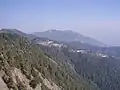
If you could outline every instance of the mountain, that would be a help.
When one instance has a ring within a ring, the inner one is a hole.
[[[115,47],[116,46],[111,46],[109,47],[96,40],[92,38],[86,37],[78,33],[74,32],[70,30],[63,31],[57,30],[47,30],[49,31],[41,32],[37,32],[33,34],[39,37],[45,37],[50,39],[53,40],[60,42],[62,42],[66,44],[68,45],[66,46],[70,46],[74,48],[80,49],[84,49],[89,50],[95,53],[100,53],[105,54],[118,58],[120,58],[120,48],[119,46]]]
[[[6,33],[17,34],[21,36],[26,36],[27,34],[20,31],[16,29],[2,29],[1,28],[0,33]]]
[[[109,46],[111,47],[105,46],[101,47],[99,46],[95,46],[87,44],[85,44],[78,42],[67,42],[66,44],[72,47],[77,49],[81,49],[90,50],[91,52],[98,53],[106,54],[117,58],[120,58],[120,46]]]
[[[92,38],[84,36],[78,33],[74,32],[70,30],[61,31],[59,30],[47,30],[49,31],[41,32],[36,32],[33,34],[39,37],[46,37],[50,39],[58,41],[71,42],[76,41],[87,44],[98,46],[104,46],[104,44]]]
[[[78,52],[78,50],[74,51],[70,51],[67,49],[63,49],[64,54],[69,57],[69,59],[73,65],[75,70],[79,75],[92,81],[97,84],[98,87],[102,90],[119,90],[120,86],[120,68],[119,63],[120,65],[120,60],[113,57],[102,54],[93,53],[89,52],[81,51]]]
[[[119,59],[113,58],[113,57],[102,54],[93,53],[89,52],[85,52],[85,50],[83,53],[83,50],[75,50],[73,51],[66,48],[61,49],[63,50],[59,50],[57,48],[43,47],[42,49],[47,51],[44,52],[48,53],[46,55],[55,57],[59,58],[62,63],[62,60],[67,60],[67,62],[69,62],[74,68],[77,73],[81,76],[88,79],[89,80],[90,80],[97,84],[100,89],[103,90],[119,90],[120,86],[119,88],[120,83],[119,80],[115,80],[118,79],[119,79],[120,71],[120,66],[119,68],[120,61]]]
[[[119,90],[120,86],[120,58],[116,57],[119,56],[119,51],[120,53],[119,47],[103,47],[95,46],[79,42],[66,42],[54,40],[47,38],[42,37],[37,37],[30,39],[29,38],[26,33],[20,32],[23,34],[17,33],[19,32],[14,33],[8,30],[8,31],[1,30],[0,35],[0,88],[3,90],[7,90],[11,89],[16,90]],[[109,50],[104,50],[107,48]]]
[[[55,59],[57,58],[56,62],[61,62],[63,66],[66,63],[64,62],[68,63],[73,70],[78,73],[78,75],[86,79],[91,81],[95,84],[101,89],[99,90],[119,90],[120,86],[120,82],[119,78],[120,74],[120,68],[119,63],[120,65],[120,59],[116,58],[117,57],[112,57],[113,53],[112,55],[107,54],[107,55],[102,52],[95,52],[88,49],[90,47],[88,44],[88,46],[86,45],[83,49],[83,46],[81,45],[82,48],[80,49],[74,47],[74,48],[69,45],[68,45],[65,43],[64,43],[67,46],[59,48],[53,45],[52,46],[48,45],[45,45],[38,42],[38,39],[37,42],[40,46],[42,50],[47,56]],[[97,47],[91,46],[93,48],[95,48]],[[63,44],[63,43],[57,43],[59,44]],[[120,51],[119,48],[118,51]],[[111,53],[111,51],[108,52]],[[54,42],[56,43],[58,42]]]
[[[3,90],[46,90],[99,90],[99,89],[96,84],[78,75],[74,70],[69,67],[72,65],[68,65],[68,63],[63,60],[63,63],[59,62],[61,61],[57,59],[59,58],[52,58],[52,56],[50,57],[44,53],[45,50],[39,45],[30,40],[23,36],[15,33],[11,33],[1,32],[0,35],[0,89]]]
[[[88,45],[84,46],[81,45],[82,48],[81,49],[77,48],[71,46],[66,43],[63,43],[67,46],[65,47],[60,47],[62,48],[55,47],[53,44],[53,47],[42,44],[38,42],[39,45],[46,55],[52,58],[58,58],[56,62],[61,62],[63,65],[65,61],[66,62],[68,63],[72,66],[71,68],[77,72],[79,76],[86,78],[86,79],[91,81],[95,84],[101,89],[99,90],[119,90],[120,86],[119,78],[120,74],[120,68],[119,63],[120,65],[120,60],[118,58],[114,57],[112,57],[113,55],[112,53],[111,55],[102,51],[101,52],[97,52],[89,50],[89,48],[93,48],[94,49],[99,48],[94,46]],[[118,47],[111,47],[108,52],[111,53],[111,50],[113,50]],[[118,53],[118,55],[120,50],[118,48],[118,52],[115,53]],[[103,47],[98,47],[100,48],[102,48]],[[63,44],[62,42],[61,44]]]
[[[36,38],[36,36],[32,34],[27,34],[23,32],[19,31],[21,30],[13,29],[2,29],[1,28],[0,33],[6,33],[17,34],[21,36],[26,37],[31,40],[35,38]]]

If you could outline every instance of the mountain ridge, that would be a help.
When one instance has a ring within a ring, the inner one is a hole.
[[[61,64],[61,62],[59,62],[58,58],[51,58],[44,54],[42,50],[41,51],[41,46],[35,43],[34,43],[25,37],[14,33],[13,34],[11,33],[1,32],[0,35],[0,71],[4,73],[0,76],[5,83],[8,88],[10,89],[17,90],[99,90],[99,88],[94,84],[81,77],[82,76],[77,77],[76,73],[71,70],[67,65],[67,63]]]
[[[39,37],[46,37],[50,39],[60,41],[71,42],[76,41],[87,44],[98,46],[106,46],[104,44],[92,38],[84,36],[83,35],[78,33],[71,30],[62,30],[64,31],[60,30],[48,30],[43,32],[38,32],[32,33],[35,35]]]
[[[1,69],[3,73],[1,77],[6,84],[8,88],[23,88],[21,89],[19,90],[29,90],[24,88],[31,88],[32,90],[36,90],[36,88],[43,88],[40,90],[52,90],[53,87],[54,89],[55,90],[119,90],[120,86],[120,58],[116,58],[116,56],[120,57],[119,52],[120,52],[120,48],[118,47],[111,47],[113,48],[95,46],[78,43],[72,42],[69,43],[67,42],[54,41],[54,40],[47,38],[36,37],[31,40],[27,35],[22,35],[15,33],[11,33],[1,32],[0,35],[0,71]],[[107,50],[108,54],[103,52]],[[20,73],[20,78],[19,76],[16,72]],[[21,83],[25,81],[25,85]],[[113,58],[113,56],[116,52],[116,54]],[[68,32],[66,33],[70,32],[72,31],[66,31]],[[99,51],[99,47],[100,49],[102,51]]]

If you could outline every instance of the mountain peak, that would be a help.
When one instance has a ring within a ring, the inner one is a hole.
[[[51,29],[44,32],[63,32],[72,33],[76,33],[71,30],[63,30],[55,29]]]
[[[39,37],[44,37],[54,40],[59,41],[70,42],[74,42],[75,41],[87,44],[98,46],[104,46],[104,44],[90,37],[83,36],[82,34],[75,32],[71,30],[60,30],[52,29],[54,30],[49,30],[47,31],[34,33],[34,35],[38,36]]]
[[[21,34],[26,34],[17,29],[13,29],[3,28],[5,29],[1,29],[0,32],[8,33],[12,33]]]

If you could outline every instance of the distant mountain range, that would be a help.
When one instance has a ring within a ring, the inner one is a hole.
[[[38,32],[31,34],[27,34],[16,29],[2,29],[1,28],[0,33],[4,33],[2,32],[6,33],[17,34],[21,36],[27,37],[29,40],[36,41],[36,40],[40,42],[52,41],[56,43],[52,43],[53,45],[57,45],[56,44],[57,41],[57,44],[63,43],[67,45],[68,46],[73,47],[71,48],[84,49],[89,50],[96,53],[101,53],[114,56],[116,57],[120,57],[120,49],[119,45],[118,47],[110,46],[112,47],[105,47],[107,46],[102,43],[92,38],[88,37],[86,37],[78,33],[74,32],[70,30],[61,31],[59,30],[50,30],[42,32]],[[86,43],[84,43],[80,41],[83,40],[81,41],[85,40],[84,42],[86,41]],[[76,37],[79,38],[75,40],[74,38]],[[40,43],[42,44],[44,43]],[[93,42],[95,43],[92,43]]]
[[[92,45],[97,46],[105,46],[105,44],[103,44],[103,43],[96,40],[92,38],[84,36],[78,33],[74,32],[70,30],[60,31],[62,30],[50,30],[42,32],[36,32],[32,34],[27,34],[16,29],[1,29],[0,32],[9,33],[15,34],[16,33],[22,36],[27,37],[30,39],[32,39],[38,37],[42,39],[43,37],[45,39],[46,38],[57,41],[62,42],[69,42],[67,43],[74,42],[78,42],[82,44]]]
[[[74,41],[79,42],[84,44],[88,44],[98,46],[105,46],[105,44],[102,44],[104,43],[98,41],[98,40],[88,37],[82,35],[76,32],[74,32],[71,30],[67,30],[63,31],[59,30],[50,30],[42,32],[38,32],[32,33],[35,35],[39,37],[46,37],[50,39],[58,41],[71,42],[76,42]]]

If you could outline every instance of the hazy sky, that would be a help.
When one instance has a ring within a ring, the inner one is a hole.
[[[42,31],[50,29],[59,29],[66,30],[64,29],[76,31],[81,33],[87,36],[93,37],[109,45],[120,45],[120,0],[0,0],[0,28],[14,28],[19,29],[25,32],[29,32]]]

